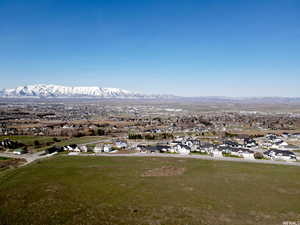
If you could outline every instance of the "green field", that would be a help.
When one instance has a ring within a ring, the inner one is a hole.
[[[64,137],[56,137],[59,141],[60,142],[56,142],[52,139],[55,137],[45,136],[0,136],[0,141],[5,140],[3,139],[8,139],[22,143],[29,147],[29,150],[36,151],[42,151],[50,147],[55,145],[58,146],[63,146],[73,144],[82,144],[100,140],[108,137],[98,136],[94,136],[74,137],[70,138]],[[39,146],[35,146],[33,142],[38,141],[40,145]]]
[[[16,136],[0,136],[0,141],[3,141],[5,139],[9,139],[13,141],[17,141],[29,146],[34,145],[34,141],[38,141],[42,144],[53,141],[53,137],[45,136],[32,136],[18,135],[20,136],[14,135]],[[64,138],[57,138],[61,140]]]
[[[157,158],[123,157],[79,157],[58,156],[54,158],[45,160],[20,168],[0,173],[0,225],[48,224],[59,225],[63,224],[74,225],[82,224],[141,225],[145,224],[156,225],[196,225],[203,224],[220,225],[224,224],[237,225],[257,224],[262,225],[281,225],[283,221],[300,221],[300,171],[298,167],[258,164],[238,163],[219,161],[209,161],[194,159]]]
[[[63,141],[58,143],[57,146],[63,146],[73,144],[83,144],[91,142],[98,141],[105,139],[109,138],[108,137],[98,136],[86,136],[82,137],[74,137],[70,139],[66,140]]]

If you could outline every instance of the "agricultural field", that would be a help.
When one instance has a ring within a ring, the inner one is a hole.
[[[300,170],[296,167],[274,165],[252,164],[218,161],[210,161],[194,159],[125,157],[56,156],[53,158],[44,160],[19,168],[0,173],[0,225],[6,225],[47,224],[51,225],[64,224],[72,225],[83,224],[109,224],[113,225],[122,224],[141,225],[146,224],[160,225],[176,224],[239,225],[268,225],[281,224],[285,221],[300,221]]]

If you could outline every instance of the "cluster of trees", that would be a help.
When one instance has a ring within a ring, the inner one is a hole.
[[[49,146],[57,142],[58,142],[62,141],[56,137],[53,137],[51,141],[48,141],[44,143],[42,143],[38,140],[34,140],[33,144],[35,148],[38,148],[44,146]]]
[[[26,146],[22,143],[17,141],[13,141],[9,139],[5,139],[4,141],[0,142],[0,147],[5,148],[13,149],[20,148]]]

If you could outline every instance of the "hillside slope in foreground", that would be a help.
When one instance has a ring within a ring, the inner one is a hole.
[[[125,224],[138,225],[149,224],[162,225],[173,224],[209,224],[214,225],[231,224],[243,225],[252,224],[281,224],[285,221],[300,221],[300,170],[296,167],[226,162],[220,161],[208,161],[192,159],[158,158],[113,157],[74,157],[58,156],[52,159],[45,160],[17,169],[7,171],[0,173],[0,225],[29,224],[73,224]]]

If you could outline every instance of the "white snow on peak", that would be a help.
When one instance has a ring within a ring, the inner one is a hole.
[[[39,84],[33,85],[22,86],[12,89],[4,89],[1,93],[3,97],[92,97],[115,98],[130,98],[145,97],[145,95],[140,94],[133,92],[116,88],[112,88],[90,87],[75,87],[56,85],[52,85]]]

